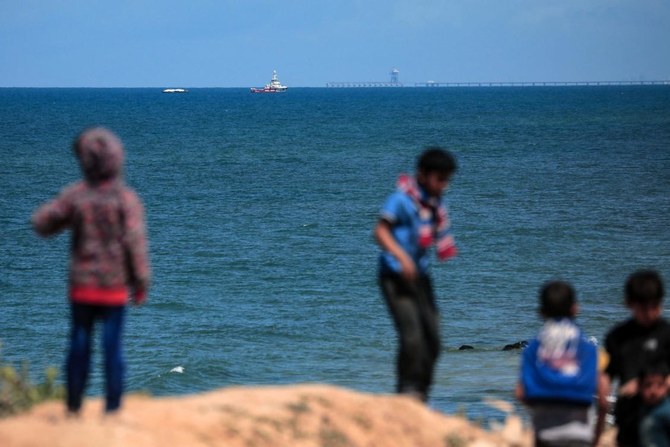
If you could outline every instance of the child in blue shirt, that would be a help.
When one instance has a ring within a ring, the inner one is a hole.
[[[439,260],[449,259],[457,253],[446,208],[442,201],[442,195],[456,169],[456,161],[450,152],[438,147],[430,147],[419,156],[416,177],[401,175],[398,181],[397,191],[389,196],[383,207],[380,218],[375,229],[375,237],[382,250],[379,263],[379,276],[380,286],[398,333],[400,346],[397,358],[397,392],[426,401],[431,383],[435,364],[439,355],[440,348],[439,317],[428,269],[428,249],[435,244]]]
[[[528,406],[535,434],[535,446],[540,447],[558,446],[589,447],[596,444],[602,431],[607,406],[606,395],[607,387],[599,371],[599,359],[597,347],[587,339],[575,322],[577,307],[574,290],[570,284],[562,281],[552,281],[545,284],[540,291],[540,313],[545,322],[537,337],[529,343],[522,354],[519,381],[516,388],[516,397]],[[591,408],[596,394],[598,398],[598,417],[596,422],[592,417]]]

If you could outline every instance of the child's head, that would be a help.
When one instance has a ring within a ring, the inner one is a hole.
[[[429,195],[434,196],[440,196],[446,188],[451,177],[457,168],[455,159],[451,153],[446,150],[439,147],[430,147],[423,151],[418,160],[417,167],[417,177],[418,181]]]
[[[545,318],[573,318],[577,312],[577,306],[574,289],[569,283],[562,281],[551,281],[544,284],[540,291],[539,297],[540,305],[540,314]]]
[[[85,129],[75,140],[73,144],[73,148],[81,166],[84,176],[89,183],[97,183],[117,178],[121,173],[124,157],[124,153],[122,143],[116,135],[107,129],[100,127]]]
[[[659,403],[668,395],[669,388],[667,379],[668,375],[668,369],[662,362],[643,369],[638,376],[638,384],[639,394],[644,404],[651,406],[657,405]]]
[[[650,270],[640,270],[629,276],[625,285],[625,304],[630,309],[634,319],[640,324],[644,326],[648,326],[652,325],[659,320],[662,312],[662,304],[664,292],[663,282],[660,276],[656,271]]]

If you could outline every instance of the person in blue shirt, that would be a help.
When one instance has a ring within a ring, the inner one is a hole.
[[[535,446],[540,447],[589,447],[597,444],[604,425],[607,404],[606,393],[608,389],[602,371],[605,367],[600,360],[597,346],[587,339],[575,321],[578,308],[573,287],[565,281],[551,281],[543,285],[540,291],[540,314],[544,320],[544,324],[536,338],[532,340],[522,353],[519,379],[515,393],[517,398],[528,406],[535,434]],[[592,410],[595,395],[597,396],[598,417],[594,420]]]
[[[416,176],[400,175],[397,185],[397,190],[387,198],[374,232],[376,239],[382,250],[379,261],[379,281],[382,293],[387,304],[399,336],[399,351],[397,357],[397,392],[409,395],[426,402],[440,348],[439,317],[429,271],[429,247],[435,246],[439,260],[446,260],[457,254],[446,208],[442,200],[442,195],[456,169],[456,161],[451,153],[439,147],[429,147],[418,158]]]

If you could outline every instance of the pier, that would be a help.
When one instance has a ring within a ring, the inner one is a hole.
[[[445,87],[532,87],[555,86],[631,86],[654,85],[670,85],[670,80],[653,80],[651,81],[570,81],[566,82],[558,81],[513,82],[439,82],[431,81],[414,83],[412,87],[440,88]],[[362,82],[352,81],[345,82],[330,82],[326,83],[326,87],[333,88],[365,88],[410,87],[398,82],[391,82],[369,81]]]
[[[390,73],[390,81],[386,82],[382,81],[362,81],[364,82],[357,81],[335,82],[328,82],[325,87],[340,88],[377,88],[400,87],[404,87],[404,85],[399,82],[399,71],[397,68],[393,68]]]
[[[522,82],[437,82],[431,81],[420,83],[414,83],[414,87],[517,87],[540,86],[614,86],[637,85],[670,85],[670,80],[656,80],[652,81],[576,81],[572,82],[552,81]]]
[[[362,82],[351,81],[347,82],[328,82],[325,87],[342,88],[355,88],[378,87],[404,87],[403,83],[395,82],[366,81]]]

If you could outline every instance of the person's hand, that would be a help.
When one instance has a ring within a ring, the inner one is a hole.
[[[144,289],[136,289],[133,294],[132,301],[133,299],[133,304],[137,306],[141,306],[146,301],[147,295],[146,290]]]
[[[636,379],[631,379],[619,388],[619,394],[623,396],[634,396],[638,391],[638,380]]]
[[[415,263],[409,256],[405,255],[398,258],[401,265],[401,270],[402,268],[401,274],[404,279],[410,282],[416,281],[417,276],[417,268]]]

